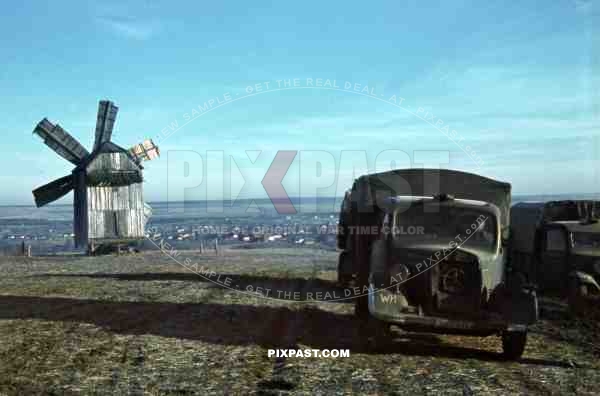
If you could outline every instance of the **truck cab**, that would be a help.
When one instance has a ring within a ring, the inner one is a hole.
[[[405,328],[428,329],[428,331],[486,336],[494,334],[502,334],[507,354],[520,355],[524,347],[526,329],[537,319],[537,302],[534,294],[519,289],[511,290],[505,269],[506,251],[502,238],[499,209],[492,204],[480,201],[433,197],[411,198],[408,210],[402,198],[395,200],[395,205],[384,209],[380,238],[371,245],[371,269],[369,281],[369,314],[377,320]],[[423,233],[406,233],[411,224],[421,224]]]
[[[378,296],[373,298],[377,315],[388,313],[390,305],[378,307],[378,302],[385,300],[384,295],[402,295],[403,312],[421,312],[432,315],[469,314],[480,311],[486,303],[494,287],[502,281],[505,258],[501,240],[501,231],[498,208],[486,202],[459,199],[434,197],[400,197],[392,199],[394,203],[385,209],[380,237],[371,247],[372,278],[371,285],[374,289],[382,289]],[[408,228],[416,232],[407,232]]]
[[[582,298],[600,294],[600,224],[593,214],[596,211],[591,209],[596,203],[589,201],[552,201],[535,205],[531,203],[521,203],[514,206],[511,212],[513,230],[511,259],[513,268],[522,274],[530,282],[535,284],[543,292],[568,296],[574,304]],[[534,213],[529,216],[527,212]]]
[[[339,238],[343,248],[339,265],[347,281],[351,278],[359,288],[367,286],[369,292],[356,299],[356,314],[362,319],[385,329],[392,325],[411,330],[480,336],[501,335],[505,356],[512,359],[520,357],[524,350],[528,326],[537,321],[537,298],[534,290],[527,288],[507,271],[510,185],[477,175],[451,170],[410,169],[359,178],[346,201],[348,205],[341,210],[345,220],[340,222],[344,238]],[[383,186],[393,186],[392,192]]]
[[[544,288],[553,290],[564,291],[565,279],[569,280],[566,291],[570,294],[575,293],[572,297],[587,297],[593,295],[600,295],[600,225],[596,223],[587,224],[575,221],[563,221],[545,224],[540,231],[541,241],[538,259],[539,264],[538,281]]]

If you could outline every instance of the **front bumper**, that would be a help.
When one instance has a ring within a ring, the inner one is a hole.
[[[511,324],[499,317],[492,316],[480,319],[450,319],[445,317],[435,316],[427,316],[411,313],[405,313],[401,311],[405,308],[399,295],[392,293],[387,290],[376,290],[371,283],[369,287],[368,305],[370,314],[375,318],[384,322],[397,325],[403,327],[408,327],[429,328],[433,330],[445,330],[449,332],[467,332],[493,334],[503,331],[524,331],[528,326]]]

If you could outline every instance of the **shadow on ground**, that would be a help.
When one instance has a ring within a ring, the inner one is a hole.
[[[349,349],[355,353],[385,354],[394,353],[409,355],[442,357],[491,361],[501,360],[500,355],[493,352],[469,348],[462,348],[444,344],[436,337],[406,334],[386,345],[384,349],[375,352],[367,348],[359,330],[359,322],[351,315],[343,315],[312,308],[293,310],[283,307],[207,304],[185,304],[150,302],[117,302],[60,298],[49,298],[14,296],[0,296],[0,319],[37,319],[53,321],[90,323],[116,333],[132,335],[151,334],[159,336],[194,340],[223,345],[259,345],[266,348],[288,348],[300,343],[316,349]],[[542,359],[522,359],[521,363],[563,367],[570,367],[569,363]]]
[[[249,287],[253,290],[261,288],[263,293],[269,290],[268,297],[289,301],[292,299],[296,301],[320,301],[342,303],[353,303],[354,300],[347,298],[355,294],[349,289],[341,288],[334,282],[319,279],[289,278],[278,278],[263,276],[232,274],[217,274],[209,278],[195,273],[175,272],[159,272],[157,273],[106,273],[62,274],[45,274],[33,275],[33,277],[53,277],[107,279],[123,281],[177,281],[200,282],[209,282],[221,287],[228,287],[235,290],[247,291]]]
[[[592,353],[597,356],[600,356],[600,345],[596,342],[598,334],[600,330],[600,307],[591,301],[589,306],[587,306],[585,312],[575,315],[569,308],[567,303],[558,299],[541,298],[539,307],[540,317],[541,320],[553,323],[553,326],[542,326],[532,329],[532,332],[539,334],[551,340],[559,342],[566,342],[579,347]]]

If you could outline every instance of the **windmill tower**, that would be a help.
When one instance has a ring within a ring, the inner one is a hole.
[[[118,109],[112,102],[103,100],[99,102],[94,145],[91,153],[60,126],[53,124],[45,118],[39,122],[33,132],[42,138],[45,144],[62,157],[76,166],[70,175],[60,178],[34,190],[33,193],[37,207],[41,207],[60,198],[74,189],[74,223],[75,245],[80,248],[86,246],[92,254],[97,246],[108,244],[124,244],[145,238],[145,226],[151,214],[151,208],[143,202],[143,161],[152,160],[160,155],[158,148],[150,139],[127,150],[110,141]]]

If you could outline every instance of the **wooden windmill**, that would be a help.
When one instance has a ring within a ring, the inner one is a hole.
[[[156,158],[161,153],[150,139],[127,150],[110,141],[118,109],[112,102],[103,100],[99,103],[93,151],[90,153],[76,140],[60,126],[53,124],[45,118],[39,122],[33,132],[42,138],[45,144],[61,156],[76,166],[70,175],[60,178],[34,190],[33,193],[37,207],[43,206],[60,198],[74,189],[74,225],[75,243],[77,247],[87,247],[92,253],[97,246],[107,244],[122,244],[142,239],[145,234],[145,226],[151,213],[151,208],[143,202],[143,187],[142,162]]]

